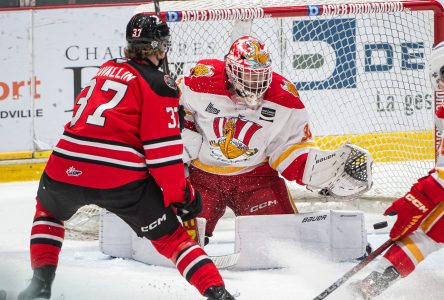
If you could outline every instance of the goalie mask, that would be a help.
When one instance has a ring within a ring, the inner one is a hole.
[[[229,82],[235,90],[237,94],[236,99],[240,99],[246,105],[250,108],[255,108],[259,107],[263,100],[263,96],[271,84],[272,79],[271,58],[264,44],[256,38],[249,36],[244,36],[235,41],[232,45],[228,53],[225,57],[225,67]]]
[[[430,63],[430,67],[429,67],[432,86],[435,90],[444,90],[444,42],[441,42],[432,49]]]
[[[126,39],[128,44],[128,48],[140,48],[147,52],[147,55],[157,54],[160,52],[167,52],[170,47],[170,30],[167,24],[154,15],[149,15],[140,13],[133,16],[129,22],[126,29]]]

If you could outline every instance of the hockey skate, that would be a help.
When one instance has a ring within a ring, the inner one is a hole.
[[[235,300],[235,298],[226,290],[224,286],[213,286],[209,288],[208,288],[205,293],[204,296],[207,297],[208,300]]]
[[[394,266],[390,266],[381,273],[376,271],[371,272],[367,277],[360,281],[351,284],[350,287],[355,296],[359,296],[363,299],[367,300],[379,295],[384,291],[397,280],[400,276],[398,272]]]
[[[50,299],[51,295],[51,286],[55,276],[55,271],[57,267],[49,265],[38,268],[34,269],[34,273],[30,283],[28,287],[18,295],[18,300],[48,299]]]

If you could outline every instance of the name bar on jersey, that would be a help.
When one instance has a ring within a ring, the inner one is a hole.
[[[335,15],[358,14],[381,13],[386,12],[401,12],[405,10],[403,2],[374,2],[372,3],[365,3],[343,4],[334,4],[322,5],[322,10],[321,15]]]
[[[230,20],[236,20],[243,19],[241,20],[263,18],[265,17],[264,9],[260,8],[234,8],[232,9],[218,9],[202,10],[180,11],[167,11],[166,16],[167,22],[200,21]]]

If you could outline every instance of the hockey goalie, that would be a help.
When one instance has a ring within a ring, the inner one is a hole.
[[[312,190],[319,189],[334,197],[356,197],[371,188],[371,156],[367,151],[351,144],[347,144],[335,151],[321,151],[316,148],[310,130],[308,114],[295,86],[291,81],[272,71],[272,64],[269,52],[261,41],[251,36],[244,36],[234,42],[224,60],[208,59],[199,61],[189,75],[178,81],[181,92],[181,103],[185,108],[185,127],[192,132],[185,133],[184,142],[188,160],[191,160],[190,178],[202,195],[205,207],[201,216],[207,220],[206,235],[210,238],[219,218],[224,214],[226,207],[232,208],[236,216],[275,214],[293,214],[298,211],[288,192],[284,178],[290,181],[294,181]]]
[[[371,165],[372,159],[368,151],[351,144],[346,144],[334,151],[325,151],[317,149],[310,130],[308,113],[295,86],[291,81],[272,71],[271,56],[263,42],[254,37],[244,36],[234,41],[223,61],[212,59],[201,59],[191,70],[190,74],[178,80],[181,95],[180,102],[184,109],[182,138],[185,146],[183,160],[189,164],[190,181],[202,195],[204,210],[198,217],[206,219],[205,238],[207,244],[211,237],[218,221],[229,207],[237,218],[237,237],[254,245],[253,235],[247,229],[254,225],[259,232],[267,229],[257,229],[257,224],[267,224],[277,231],[291,232],[288,226],[296,227],[301,225],[304,216],[294,217],[298,210],[287,188],[286,179],[333,197],[344,198],[356,197],[366,192],[372,185]],[[331,225],[330,218],[335,219],[328,214],[323,220],[326,227],[318,228],[318,232],[326,232]],[[358,238],[360,246],[365,238],[362,225],[358,225]],[[345,235],[352,226],[343,223]],[[320,222],[324,214],[312,216]],[[253,215],[262,218],[245,218]],[[330,237],[324,236],[325,240],[331,241]]]
[[[178,80],[181,93],[180,101],[185,110],[183,139],[185,147],[185,160],[190,161],[190,180],[202,194],[204,209],[200,216],[206,219],[205,235],[207,242],[212,235],[218,221],[224,214],[227,207],[237,216],[266,215],[284,215],[297,213],[297,208],[288,191],[285,180],[294,181],[312,190],[318,190],[329,196],[343,198],[357,197],[367,191],[372,185],[371,170],[372,159],[368,151],[347,143],[335,151],[323,151],[316,148],[310,130],[308,114],[294,84],[290,81],[272,70],[271,56],[263,42],[254,37],[244,36],[234,41],[224,60],[206,59],[199,61],[191,70],[189,75]]]

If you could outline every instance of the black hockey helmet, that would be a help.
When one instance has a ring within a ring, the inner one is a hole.
[[[145,46],[151,47],[154,53],[159,50],[166,52],[170,46],[170,30],[168,26],[165,22],[161,21],[158,16],[140,13],[133,16],[129,22],[126,29],[126,39],[129,45],[134,47],[141,46]]]

